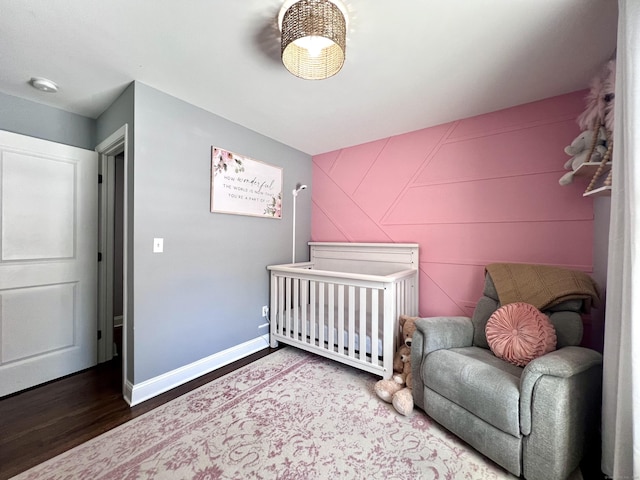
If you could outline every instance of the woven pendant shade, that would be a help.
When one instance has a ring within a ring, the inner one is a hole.
[[[282,20],[281,53],[283,64],[292,74],[305,79],[323,79],[333,76],[342,68],[345,59],[346,37],[346,23],[344,15],[338,6],[328,0],[300,0],[289,7],[286,11]]]

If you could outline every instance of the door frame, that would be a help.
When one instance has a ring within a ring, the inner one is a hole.
[[[99,191],[100,202],[98,251],[102,254],[102,260],[98,265],[98,329],[103,332],[98,342],[98,363],[113,359],[113,273],[114,251],[114,226],[115,210],[114,206],[115,192],[114,184],[116,155],[123,154],[124,158],[123,165],[124,178],[123,199],[123,279],[122,346],[120,354],[122,358],[122,394],[126,398],[128,343],[129,309],[128,305],[129,263],[128,240],[129,233],[128,226],[128,202],[129,180],[128,172],[129,154],[128,124],[125,124],[97,146],[95,150],[99,155],[99,172],[104,180]]]

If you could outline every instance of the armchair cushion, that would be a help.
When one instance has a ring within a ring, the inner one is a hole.
[[[474,327],[473,340],[473,345],[488,349],[489,345],[486,336],[486,325],[491,315],[499,308],[499,304],[497,300],[486,296],[482,296],[476,305],[473,315],[472,322]],[[491,282],[488,276],[487,276],[487,283]]]
[[[554,325],[557,338],[557,348],[559,349],[566,346],[575,346],[580,345],[583,334],[583,324],[581,315],[575,311],[568,311],[551,311],[545,312],[549,317],[551,323]]]
[[[491,351],[498,357],[518,366],[524,367],[533,359],[555,350],[556,346],[556,336],[555,329],[550,322],[549,318],[532,305],[522,302],[516,302],[501,307],[492,314],[486,325],[486,335]]]
[[[423,360],[422,371],[424,385],[444,397],[497,428],[516,437],[520,435],[519,416],[520,376],[523,369],[498,359],[488,350],[477,347],[467,347],[463,348],[443,349],[431,353]]]

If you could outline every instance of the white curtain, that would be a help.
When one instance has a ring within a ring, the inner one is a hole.
[[[618,22],[613,169],[613,181],[607,279],[607,300],[605,325],[602,430],[602,468],[604,473],[616,480],[640,478],[640,202],[640,110],[640,0],[619,0],[619,18]]]

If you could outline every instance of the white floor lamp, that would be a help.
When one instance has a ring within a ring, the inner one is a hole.
[[[296,200],[299,192],[307,188],[307,185],[303,185],[298,183],[295,188],[292,192],[293,196],[293,216],[292,239],[292,263],[295,263],[295,258],[296,236]]]

